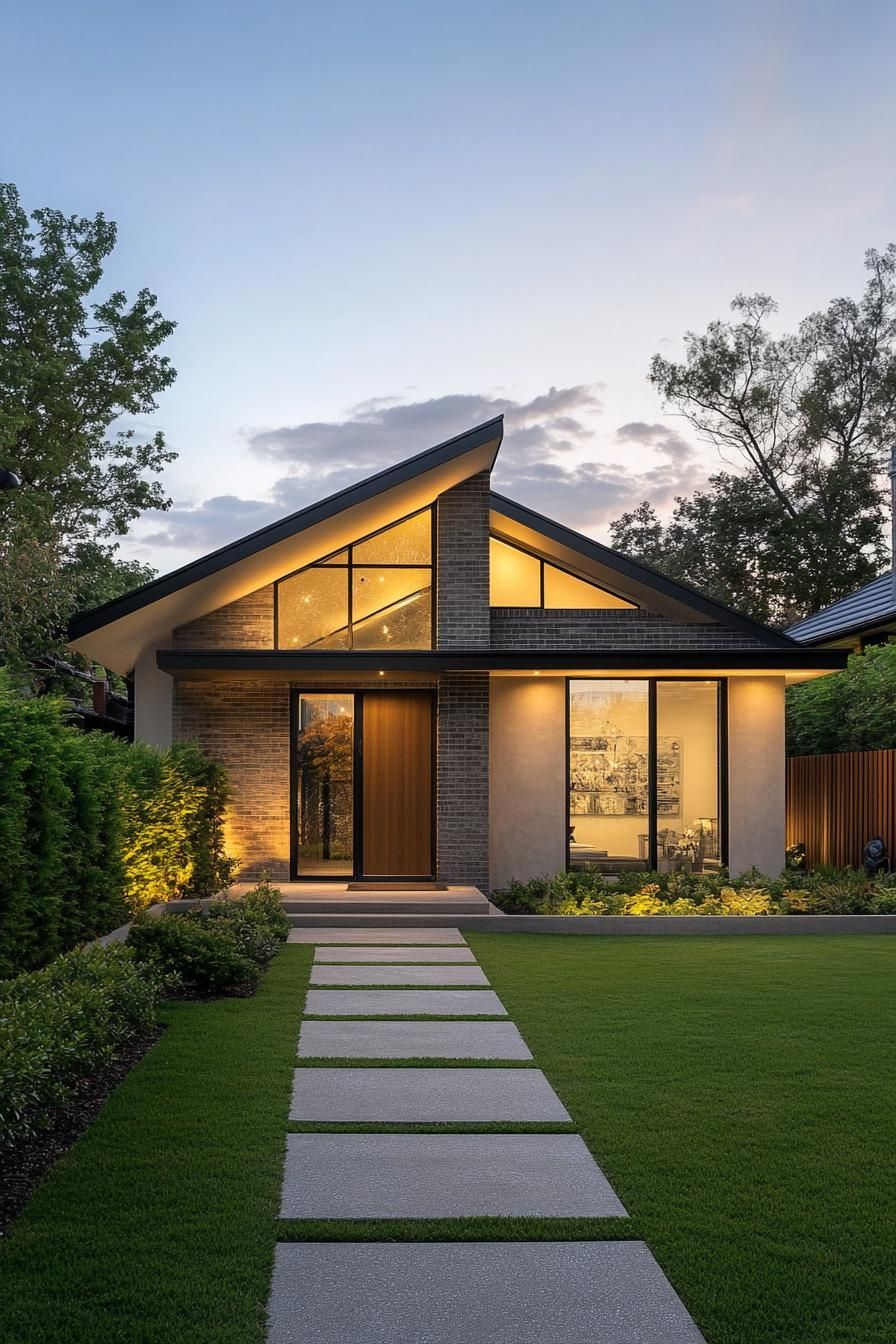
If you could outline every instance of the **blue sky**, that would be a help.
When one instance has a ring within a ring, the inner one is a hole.
[[[504,408],[508,416],[500,487],[601,537],[610,518],[646,496],[666,510],[674,494],[693,490],[718,461],[661,407],[644,376],[652,352],[675,353],[683,332],[724,314],[735,292],[765,290],[780,300],[782,327],[863,281],[863,250],[896,239],[894,164],[896,6],[874,0],[793,2],[459,3],[156,0],[152,5],[45,2],[6,8],[0,91],[0,177],[17,182],[27,209],[46,204],[90,215],[101,208],[121,230],[107,280],[132,292],[145,283],[179,325],[169,351],[180,374],[156,418],[181,458],[165,477],[176,509],[144,519],[122,548],[163,570]]]

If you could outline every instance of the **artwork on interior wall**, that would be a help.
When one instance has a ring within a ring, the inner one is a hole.
[[[646,736],[617,734],[570,737],[570,815],[615,816],[646,816],[648,809],[648,741]],[[678,737],[660,737],[657,741],[657,814],[661,817],[679,816],[681,811],[682,745]]]

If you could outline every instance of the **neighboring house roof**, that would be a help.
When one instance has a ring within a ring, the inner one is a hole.
[[[893,573],[887,572],[856,591],[790,627],[786,634],[799,643],[812,645],[837,641],[896,622],[896,591]]]
[[[383,526],[433,502],[440,495],[473,476],[491,470],[503,437],[503,416],[499,416],[217,550],[71,621],[70,645],[87,656],[118,671],[128,672],[142,656],[156,657],[156,651],[170,643],[171,631],[242,598]],[[747,635],[756,641],[749,666],[765,651],[778,651],[782,666],[802,657],[798,643],[603,545],[502,496],[493,493],[490,500],[492,530],[625,597],[650,612],[690,626],[717,624]],[[272,651],[281,663],[284,658],[313,658],[315,653]],[[421,655],[431,660],[438,654],[434,649]],[[351,665],[361,666],[356,654],[351,654]]]

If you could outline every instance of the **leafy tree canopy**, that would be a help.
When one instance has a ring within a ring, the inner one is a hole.
[[[648,372],[651,384],[734,469],[713,475],[706,489],[689,498],[679,497],[671,521],[664,525],[647,502],[616,520],[611,529],[614,546],[767,622],[785,625],[832,602],[874,578],[889,560],[883,525],[887,504],[883,476],[889,451],[896,440],[896,244],[866,253],[867,285],[861,300],[841,298],[803,320],[795,334],[773,337],[767,326],[777,307],[768,295],[737,296],[731,305],[736,319],[711,323],[703,334],[687,333],[682,363],[655,356]]]
[[[809,755],[896,747],[896,643],[868,647],[864,653],[851,655],[846,671],[791,686],[787,692],[787,750],[789,755]]]
[[[0,463],[21,476],[22,488],[0,494],[0,661],[22,672],[34,656],[63,649],[66,622],[76,608],[111,598],[153,575],[146,567],[118,561],[116,540],[144,510],[170,507],[157,475],[177,455],[167,449],[162,432],[142,435],[128,422],[156,411],[158,395],[173,383],[176,371],[159,351],[176,325],[162,316],[150,291],[142,288],[131,303],[122,290],[97,298],[105,261],[114,248],[117,227],[100,213],[90,220],[43,208],[26,215],[13,184],[0,184]]]

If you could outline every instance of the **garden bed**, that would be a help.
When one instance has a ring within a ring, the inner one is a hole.
[[[162,1035],[163,1027],[156,1027],[131,1041],[120,1051],[115,1060],[75,1085],[73,1098],[59,1109],[51,1126],[23,1140],[10,1150],[0,1152],[0,1236],[24,1208],[41,1178],[72,1146],[99,1114],[110,1095]]]
[[[733,879],[724,870],[717,873],[622,873],[612,878],[593,871],[566,872],[525,882],[513,881],[505,889],[492,894],[491,901],[507,914],[581,918],[586,917],[642,919],[711,919],[865,915],[896,916],[896,873],[871,879],[858,869],[819,869],[808,872],[790,869],[775,879],[754,870]]]

